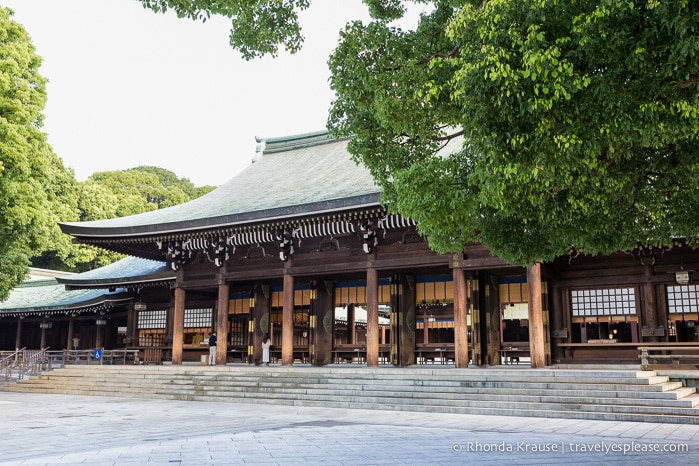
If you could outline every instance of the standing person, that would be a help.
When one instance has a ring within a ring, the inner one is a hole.
[[[262,348],[263,352],[262,357],[262,363],[268,366],[270,361],[270,355],[271,339],[270,339],[268,334],[265,334],[262,341]]]
[[[215,365],[216,363],[216,353],[217,347],[216,349],[217,341],[216,332],[212,332],[209,338],[209,365]]]

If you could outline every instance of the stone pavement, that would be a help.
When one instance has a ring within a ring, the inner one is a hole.
[[[477,462],[482,465],[518,464],[623,464],[644,465],[672,463],[696,464],[699,451],[699,426],[666,424],[466,415],[238,404],[13,393],[0,393],[0,465],[215,465],[394,465],[398,464],[461,465]]]

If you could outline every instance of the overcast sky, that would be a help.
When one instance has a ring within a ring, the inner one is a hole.
[[[298,55],[245,62],[228,44],[229,20],[218,18],[202,23],[151,12],[134,0],[0,0],[0,4],[15,11],[14,20],[22,24],[30,35],[37,52],[43,59],[41,74],[49,80],[44,130],[54,150],[81,182],[96,171],[125,169],[141,165],[153,165],[168,169],[198,185],[220,185],[246,167],[254,156],[257,137],[277,137],[324,130],[332,95],[328,83],[327,58],[337,44],[338,31],[350,19],[367,18],[366,9],[359,0],[316,0],[302,18],[306,45]]]

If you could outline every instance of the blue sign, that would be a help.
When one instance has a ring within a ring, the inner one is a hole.
[[[94,360],[100,360],[102,357],[102,349],[96,349],[94,350],[94,354],[93,356]]]

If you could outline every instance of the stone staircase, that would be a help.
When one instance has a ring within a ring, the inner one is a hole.
[[[654,372],[629,369],[562,369],[498,368],[476,369],[433,368],[378,368],[335,366],[320,367],[188,366],[85,366],[73,365],[1,387],[1,391],[183,400],[274,404],[281,405],[394,410],[492,415],[699,424],[699,395],[694,387],[686,387]]]

